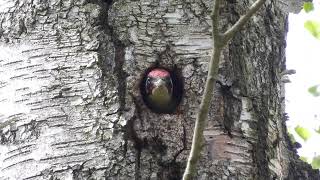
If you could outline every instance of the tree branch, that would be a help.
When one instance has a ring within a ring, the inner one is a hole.
[[[183,180],[191,180],[196,172],[196,167],[198,159],[199,159],[202,148],[203,142],[203,133],[206,122],[207,117],[210,103],[212,98],[215,82],[217,76],[220,56],[221,48],[218,42],[220,42],[220,37],[218,27],[219,7],[222,0],[215,0],[211,17],[212,19],[212,25],[213,29],[212,33],[213,43],[213,50],[209,65],[208,73],[205,87],[199,110],[197,116],[194,131],[191,149],[190,154],[188,160],[186,169],[184,173]]]
[[[215,0],[215,1],[211,15],[212,23],[212,30],[213,28],[212,35],[213,41],[217,40],[219,40],[219,27],[218,29],[219,23],[218,19],[219,17],[219,5],[220,7],[221,0]],[[219,41],[215,41],[217,42]]]
[[[266,0],[257,0],[249,9],[246,13],[245,15],[241,16],[237,22],[229,29],[223,34],[223,40],[226,44],[231,38],[233,38],[235,33],[241,29],[253,15],[254,14],[257,12],[260,7],[264,4]]]
[[[223,48],[227,43],[234,35],[249,19],[262,5],[266,0],[257,0],[250,8],[245,15],[240,18],[227,32],[220,36],[218,25],[219,11],[219,7],[222,0],[216,0],[213,6],[213,10],[211,15],[212,23],[212,32],[213,46],[212,55],[209,64],[207,77],[204,92],[199,109],[196,120],[193,137],[191,149],[187,164],[186,169],[183,176],[183,180],[191,180],[196,173],[196,166],[199,159],[204,142],[203,132],[206,125],[206,122],[210,105],[212,99],[216,81],[218,74],[220,55]]]

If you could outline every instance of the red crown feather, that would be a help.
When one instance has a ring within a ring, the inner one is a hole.
[[[170,74],[167,70],[159,68],[155,68],[157,69],[154,69],[148,73],[148,77],[166,77],[170,76]]]

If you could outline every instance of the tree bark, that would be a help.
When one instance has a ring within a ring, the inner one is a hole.
[[[48,1],[34,0],[8,0],[0,5],[0,124],[0,179],[127,179],[176,180],[181,179],[190,148],[195,119],[203,89],[211,48],[211,25],[210,14],[212,2],[208,0],[193,1],[179,0],[170,1],[164,0],[147,1],[77,0],[52,0]],[[219,76],[213,102],[209,114],[208,124],[204,134],[205,144],[196,179],[202,180],[215,179],[319,179],[319,173],[306,164],[299,160],[286,132],[284,104],[284,87],[281,74],[285,69],[285,42],[288,12],[284,11],[282,1],[268,1],[265,5],[243,30],[239,32],[224,50],[219,68]],[[154,114],[144,105],[139,91],[140,81],[146,69],[156,65],[171,68],[181,75],[184,85],[183,100],[174,114]],[[248,0],[239,1],[227,0],[222,5],[220,22],[223,31],[236,22],[252,2]]]

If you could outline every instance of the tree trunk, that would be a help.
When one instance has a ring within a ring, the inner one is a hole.
[[[123,179],[178,180],[182,177],[190,147],[194,123],[207,72],[207,66],[211,52],[211,23],[210,16],[212,0],[189,1],[183,0],[126,1],[98,0],[46,0],[8,0],[0,5],[0,124],[0,179]],[[209,115],[209,120],[205,134],[205,146],[195,179],[203,180],[212,179],[319,179],[318,171],[312,170],[310,166],[299,160],[286,132],[284,105],[284,87],[281,76],[285,70],[285,40],[287,28],[287,14],[282,1],[268,1],[258,13],[242,31],[238,33],[223,52],[217,88]],[[146,69],[157,65],[173,69],[183,78],[184,90],[182,101],[174,114],[157,114],[152,112],[145,106],[139,90],[140,82]],[[228,0],[223,3],[220,22],[223,30],[229,27],[243,14],[252,1],[246,0],[238,1]]]

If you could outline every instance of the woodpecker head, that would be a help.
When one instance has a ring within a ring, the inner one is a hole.
[[[152,70],[147,74],[145,85],[145,89],[147,97],[148,102],[155,108],[164,108],[168,106],[171,103],[172,99],[173,85],[170,73],[166,69],[157,68]]]
[[[165,68],[156,67],[148,70],[147,71],[140,85],[141,94],[143,99],[145,103],[153,112],[160,113],[173,113],[181,100],[182,94],[182,83],[177,75],[175,70],[172,71]]]

